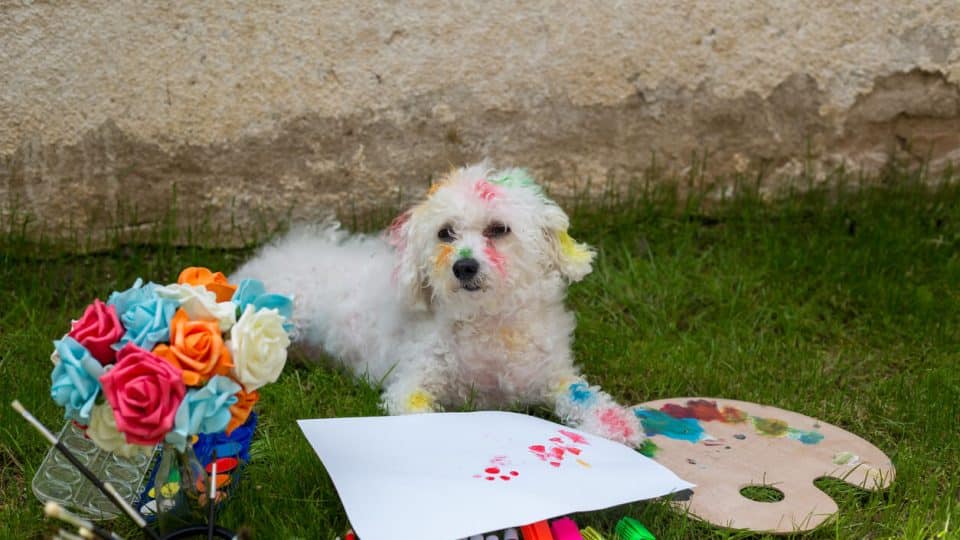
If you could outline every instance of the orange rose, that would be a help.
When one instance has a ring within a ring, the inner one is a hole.
[[[254,405],[259,400],[259,393],[256,391],[247,392],[242,389],[236,394],[238,400],[235,404],[229,407],[232,417],[227,426],[225,432],[229,436],[234,429],[244,424],[249,416]]]
[[[178,278],[178,284],[200,285],[204,286],[207,290],[215,294],[218,302],[225,302],[231,300],[238,286],[229,284],[226,277],[220,272],[212,273],[209,269],[202,267],[188,267],[181,272]]]
[[[224,344],[218,323],[214,321],[191,321],[183,309],[179,309],[171,320],[170,345],[158,344],[152,352],[183,371],[183,382],[188,386],[195,386],[203,384],[214,375],[227,375],[234,365],[229,348]]]

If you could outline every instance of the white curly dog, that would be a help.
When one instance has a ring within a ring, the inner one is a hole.
[[[383,405],[390,414],[420,413],[464,406],[481,408],[549,404],[563,423],[637,447],[645,435],[635,414],[584,380],[572,359],[571,342],[576,319],[563,305],[568,283],[580,280],[591,271],[594,251],[568,236],[568,217],[522,169],[492,170],[484,163],[453,171],[432,186],[425,200],[400,215],[382,235],[349,235],[333,225],[296,230],[261,251],[237,271],[232,279],[257,278],[271,290],[294,295],[297,341],[323,349],[358,375],[383,385]]]

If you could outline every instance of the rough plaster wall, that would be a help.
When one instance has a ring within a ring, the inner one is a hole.
[[[810,157],[817,166],[877,167],[894,150],[933,160],[934,167],[960,157],[960,2],[865,0],[858,2],[810,1],[536,2],[316,2],[301,0],[274,2],[72,0],[57,2],[0,2],[0,213],[33,214],[38,225],[54,231],[70,227],[143,226],[159,220],[175,186],[182,219],[245,223],[284,215],[310,220],[348,205],[362,211],[420,194],[439,171],[487,156],[499,163],[527,166],[560,193],[581,182],[630,181],[656,161],[681,173],[695,155],[710,154],[711,172],[758,170],[789,173]],[[135,217],[114,209],[137,207]]]

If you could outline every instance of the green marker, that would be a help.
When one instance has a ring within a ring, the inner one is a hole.
[[[638,521],[626,515],[619,521],[615,527],[615,536],[620,540],[655,540],[655,536],[651,533]]]

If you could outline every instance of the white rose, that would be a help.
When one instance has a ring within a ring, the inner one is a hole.
[[[90,421],[85,434],[100,448],[129,459],[139,453],[147,455],[153,453],[154,447],[127,443],[124,435],[118,431],[113,411],[109,404],[105,402],[93,407],[90,416]]]
[[[276,309],[263,308],[255,312],[252,304],[248,306],[231,330],[228,345],[233,356],[234,367],[231,371],[232,377],[243,385],[246,391],[250,392],[277,380],[285,364],[290,340],[283,327],[284,319]]]
[[[236,322],[236,313],[237,305],[229,301],[217,303],[215,292],[208,291],[203,285],[172,284],[162,287],[158,287],[155,291],[158,297],[177,300],[191,320],[217,320],[221,331],[226,333]]]

